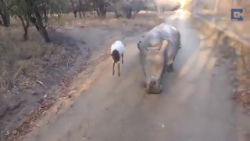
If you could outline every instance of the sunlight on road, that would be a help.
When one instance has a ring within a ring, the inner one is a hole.
[[[187,4],[191,2],[191,0],[180,0],[181,5],[181,9],[182,8],[187,5]]]
[[[177,77],[182,77],[186,76],[186,75],[189,71],[189,70],[193,68],[193,65],[191,64],[195,64],[196,60],[197,62],[197,57],[199,53],[199,50],[196,50],[193,54],[188,60],[181,70],[180,71],[179,76]]]
[[[212,42],[208,41],[201,41],[198,48],[197,48],[193,54],[188,60],[181,70],[178,77],[190,76],[190,77],[195,79],[196,78],[200,76],[205,67],[209,67],[207,66],[210,62],[210,61],[214,62],[217,60],[212,56],[211,56],[213,49],[216,45]],[[212,68],[207,68],[207,70],[210,70],[214,68]],[[190,71],[191,69],[195,70],[197,71]],[[191,74],[186,74],[188,73],[193,73]]]
[[[164,14],[165,20],[166,21],[180,19],[187,19],[192,15],[190,13],[182,9],[180,9],[178,10],[169,16],[165,16]]]

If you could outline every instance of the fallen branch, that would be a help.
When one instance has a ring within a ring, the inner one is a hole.
[[[58,27],[46,27],[49,29],[54,31],[60,28],[60,26],[56,26]]]
[[[43,84],[44,83],[38,80],[36,80],[36,82],[43,86],[46,90],[47,87]]]

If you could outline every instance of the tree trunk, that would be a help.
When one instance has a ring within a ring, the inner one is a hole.
[[[2,22],[3,26],[8,27],[10,26],[10,16],[8,11],[4,10],[2,14],[1,12]]]
[[[24,27],[24,29],[23,40],[26,41],[28,40],[28,28]]]
[[[127,19],[131,19],[132,17],[132,9],[130,8],[126,10],[126,15]]]
[[[80,0],[78,6],[78,11],[80,18],[82,18],[83,8],[81,0]]]
[[[25,22],[23,27],[24,29],[24,33],[23,37],[24,41],[27,41],[29,37],[28,34],[28,29],[30,25],[29,20],[26,16],[25,18],[26,22],[26,25]]]
[[[99,7],[100,9],[100,17],[105,18],[106,18],[106,10],[104,6]]]
[[[23,40],[26,41],[28,40],[28,33],[29,23],[29,19],[25,17],[24,19],[21,15],[17,15],[21,21],[24,32],[23,36]]]
[[[82,14],[80,10],[78,12],[80,18],[82,18]]]
[[[70,0],[72,9],[74,14],[75,18],[77,18],[77,10],[75,6],[74,5],[74,1],[72,0]]]
[[[46,43],[50,43],[51,41],[48,35],[48,33],[44,25],[43,24],[42,18],[39,12],[35,12],[35,17],[32,17],[30,13],[29,16],[29,20],[33,23],[40,34],[44,39]]]
[[[102,9],[98,7],[97,14],[98,16],[102,18],[106,18],[106,10]]]
[[[51,41],[51,40],[45,27],[41,27],[39,32],[44,39],[46,43],[50,43]]]
[[[132,13],[132,19],[134,19],[139,12],[135,11],[133,15]],[[147,13],[149,12],[147,11],[146,11]]]
[[[43,13],[44,17],[45,24],[46,23],[48,23],[48,16],[46,8],[45,8]]]
[[[99,17],[104,18],[106,18],[106,13],[107,11],[106,6],[104,1],[101,1],[95,0],[94,3],[96,11]]]
[[[106,18],[106,13],[101,12],[100,15],[101,18]]]
[[[77,18],[77,11],[73,11],[75,18]]]

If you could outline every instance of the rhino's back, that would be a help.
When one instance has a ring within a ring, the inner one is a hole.
[[[148,32],[141,41],[140,45],[141,49],[150,49],[148,48],[155,49],[153,48],[157,49],[158,47],[158,50],[161,45],[162,39],[163,41],[162,35],[158,32]]]
[[[169,39],[173,46],[178,46],[179,48],[180,40],[180,34],[178,30],[174,27],[165,23],[161,23],[149,31],[146,35],[142,41],[142,46],[146,48],[160,48],[162,44],[163,39]]]
[[[174,27],[165,23],[163,23],[157,26],[158,27],[153,28],[151,32],[156,32],[160,33],[160,34],[164,39],[168,39],[170,40],[167,47],[167,56],[166,60],[168,63],[166,64],[170,64],[173,63],[175,57],[178,52],[178,51],[180,48],[181,36],[179,31]]]
[[[166,35],[163,35],[167,33],[163,33],[162,30],[165,24],[163,23],[161,24],[160,24],[154,27],[154,28],[147,32],[147,33],[143,39],[142,42],[142,46],[146,48],[158,48],[160,47],[162,42]]]
[[[181,36],[179,32],[176,28],[173,27],[172,30],[170,38],[170,41],[167,48],[168,60],[167,58],[168,62],[168,65],[172,64],[174,60],[176,55],[178,52],[180,48],[181,42]]]

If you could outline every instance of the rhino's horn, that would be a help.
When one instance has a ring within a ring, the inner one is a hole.
[[[156,81],[154,80],[153,80],[149,82],[149,87],[154,87],[156,85]]]

